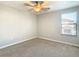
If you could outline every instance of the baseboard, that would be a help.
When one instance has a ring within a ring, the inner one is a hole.
[[[6,48],[6,47],[10,46],[21,43],[25,41],[31,40],[32,39],[37,38],[37,37],[38,36],[34,36],[30,37],[26,39],[13,43],[0,47],[0,49]],[[53,40],[49,38],[43,36],[39,36],[38,38],[39,38],[47,40],[53,41],[66,44],[74,46],[79,47],[79,45],[67,42],[60,41],[56,40],[53,39]]]
[[[48,40],[57,42],[62,43],[69,45],[70,45],[74,46],[79,47],[79,45],[77,44],[66,42],[56,40],[45,37],[41,36],[39,38]]]
[[[0,47],[0,49],[2,49],[13,45],[21,43],[32,39],[37,38],[37,36],[33,36],[28,38],[27,38],[17,42],[13,43],[3,46]]]

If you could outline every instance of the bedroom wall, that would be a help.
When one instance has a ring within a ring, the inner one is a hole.
[[[75,7],[74,7],[62,10],[51,12],[39,15],[38,18],[39,18],[38,22],[39,20],[39,36],[40,38],[44,38],[48,40],[60,42],[73,45],[78,46],[79,46],[79,6]],[[77,36],[71,36],[61,35],[61,14],[66,13],[73,12],[76,11],[77,13]]]
[[[36,21],[37,23],[36,18],[36,17],[33,13],[26,11],[28,10],[25,11],[10,7],[6,6],[4,6],[0,5],[0,48],[3,48],[10,45],[20,42],[27,40],[30,38],[35,38],[37,34],[37,33],[36,29],[37,31],[36,25]]]

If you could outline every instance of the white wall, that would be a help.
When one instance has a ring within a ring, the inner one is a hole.
[[[0,9],[0,48],[3,47],[7,46],[8,45],[13,44],[17,42],[20,42],[24,40],[27,40],[27,38],[36,37],[36,33],[37,35],[36,30],[36,24],[37,20],[36,22],[36,16],[33,14],[27,11],[28,10],[25,11],[10,7],[6,6],[2,6],[1,4]]]
[[[47,39],[54,41],[62,42],[74,45],[79,46],[79,16],[78,18],[79,14],[79,7],[75,7],[67,9],[64,10],[56,11],[44,14],[42,14],[38,16],[39,20],[39,37],[45,38],[49,38]],[[77,11],[78,15],[77,16],[77,36],[71,36],[61,35],[61,15],[62,13],[73,12],[73,11]]]
[[[61,20],[60,15],[63,13],[69,12],[76,11],[78,12],[78,16],[79,14],[79,7],[72,8],[64,10],[57,11],[44,14],[39,15],[37,16],[30,12],[26,10],[27,11],[17,9],[15,8],[10,7],[6,6],[0,5],[0,48],[2,48],[15,43],[28,40],[29,38],[38,37],[36,36],[41,37],[50,38],[48,39],[53,41],[54,40],[59,41],[66,42],[79,45],[79,33],[78,29],[79,31],[79,25],[78,27],[79,21],[79,17],[78,17],[77,21],[78,19],[77,23],[78,21],[77,28],[77,36],[68,36],[62,35],[60,34],[61,24],[60,25]]]

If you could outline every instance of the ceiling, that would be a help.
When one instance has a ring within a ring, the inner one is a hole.
[[[79,6],[79,1],[48,1],[48,7],[51,8],[47,11],[40,12],[42,13],[46,13],[47,12],[59,10],[68,8],[76,6]],[[29,7],[24,6],[23,2],[24,4],[24,1],[0,1],[0,5],[4,5],[16,8],[23,10],[29,10]],[[34,13],[34,12],[33,11],[33,13]]]

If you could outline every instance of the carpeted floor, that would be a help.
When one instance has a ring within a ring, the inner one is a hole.
[[[36,38],[38,39],[33,39],[22,43],[11,46],[0,50],[0,57],[79,57],[79,48],[77,47],[72,46],[68,45],[55,42],[42,39],[40,39]]]

